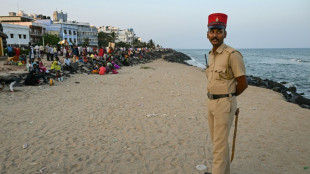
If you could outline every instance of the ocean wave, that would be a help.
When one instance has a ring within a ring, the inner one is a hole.
[[[201,68],[205,68],[207,67],[203,64],[197,61],[194,57],[190,56],[190,54],[186,54],[192,59],[190,60],[184,61],[187,63],[193,66],[195,66]]]
[[[292,58],[292,59],[289,60],[296,62],[306,63],[310,62],[310,61],[306,60],[304,60]]]

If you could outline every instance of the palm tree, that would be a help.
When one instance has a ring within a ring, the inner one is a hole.
[[[114,44],[117,37],[115,32],[114,31],[110,34],[111,40]]]
[[[101,31],[101,32],[98,33],[98,43],[99,47],[107,47],[109,42],[111,41],[111,38],[110,33],[106,33]]]
[[[151,39],[150,39],[147,44],[147,47],[151,48],[155,47],[155,42]]]

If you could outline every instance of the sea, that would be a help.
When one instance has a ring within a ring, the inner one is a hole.
[[[286,87],[295,86],[298,93],[303,93],[306,98],[310,99],[310,48],[275,48],[273,49],[237,49],[242,53],[244,60],[246,68],[246,74],[255,76],[264,79],[268,79],[277,82],[287,82]],[[192,58],[186,62],[200,68],[205,68],[205,53],[208,58],[209,49],[177,49],[175,50],[185,54]]]

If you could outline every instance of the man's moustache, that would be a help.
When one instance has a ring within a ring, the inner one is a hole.
[[[215,38],[210,39],[213,41],[214,40],[219,41],[217,40],[219,39]]]

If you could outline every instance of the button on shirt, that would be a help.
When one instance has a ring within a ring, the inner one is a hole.
[[[235,78],[241,76],[245,75],[246,72],[245,67],[241,53],[229,46],[223,43],[215,52],[211,51],[209,55],[209,66],[206,70],[207,77],[208,81],[207,89],[208,93],[213,94],[228,94],[236,92],[236,82]]]

